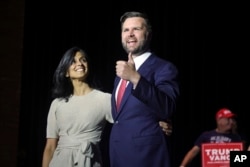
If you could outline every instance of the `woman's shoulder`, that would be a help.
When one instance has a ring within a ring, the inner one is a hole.
[[[111,97],[111,93],[100,90],[96,89],[94,89],[93,92],[95,94],[106,97]]]
[[[54,98],[51,103],[51,105],[54,105],[55,106],[61,103],[65,103],[66,100],[63,98]]]

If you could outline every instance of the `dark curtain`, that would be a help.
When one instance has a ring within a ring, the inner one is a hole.
[[[233,5],[229,8],[215,7],[211,4],[201,4],[195,5],[191,3],[177,4],[169,1],[155,0],[150,2],[138,1],[126,1],[114,2],[110,1],[92,2],[77,2],[73,1],[56,3],[52,1],[40,1],[26,0],[25,14],[22,82],[20,120],[20,129],[18,167],[28,167],[41,166],[42,155],[46,139],[46,122],[48,110],[51,102],[50,91],[52,84],[52,75],[63,53],[72,46],[78,46],[84,49],[91,57],[95,65],[95,71],[103,86],[104,91],[111,92],[115,75],[115,61],[119,59],[126,59],[126,55],[121,46],[119,17],[126,11],[137,10],[148,13],[153,26],[153,33],[152,50],[161,57],[170,60],[178,67],[180,74],[180,80],[181,96],[179,100],[177,110],[173,117],[174,131],[172,135],[170,144],[173,166],[178,166],[185,154],[192,146],[195,140],[202,131],[215,128],[214,116],[217,110],[222,107],[228,107],[238,115],[239,127],[242,132],[250,134],[250,130],[247,125],[247,97],[249,90],[247,82],[246,55],[243,51],[243,41],[242,37],[244,24],[243,19],[246,11],[238,9]],[[104,134],[102,145],[104,153],[104,162],[108,167],[108,133],[111,125],[108,125]],[[192,164],[200,166],[199,156]]]

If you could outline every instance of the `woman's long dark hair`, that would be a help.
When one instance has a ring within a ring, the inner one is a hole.
[[[95,88],[98,89],[98,84],[93,72],[92,67],[89,56],[88,56],[86,52],[80,48],[75,46],[69,49],[65,52],[58,65],[55,71],[53,78],[53,83],[54,85],[52,89],[52,98],[64,98],[67,102],[69,98],[73,93],[73,86],[71,81],[69,77],[66,77],[66,74],[69,68],[73,62],[74,60],[74,58],[77,52],[79,52],[84,55],[88,64],[88,73],[85,81],[91,88]]]

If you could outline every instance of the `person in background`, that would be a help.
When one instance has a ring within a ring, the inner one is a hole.
[[[216,117],[216,128],[212,130],[203,132],[196,140],[193,147],[187,152],[182,161],[180,165],[180,167],[185,167],[189,165],[193,159],[197,156],[201,149],[201,145],[204,143],[223,143],[238,142],[242,142],[242,140],[241,136],[237,133],[236,132],[237,125],[235,120],[235,116],[236,116],[232,111],[227,108],[221,108],[216,114],[215,119]]]
[[[152,35],[151,25],[146,14],[135,11],[123,13],[120,19],[121,25],[121,39],[122,45],[128,56],[126,61],[120,60],[116,62],[116,77],[114,81],[114,89],[112,93],[112,114],[114,121],[110,135],[110,163],[111,167],[169,167],[171,163],[169,153],[168,143],[162,130],[158,123],[160,121],[170,119],[173,113],[176,109],[176,105],[179,94],[178,71],[175,65],[169,61],[162,59],[150,50],[150,43]],[[120,87],[125,91],[123,97],[120,97]],[[120,86],[124,84],[125,86]]]
[[[85,51],[78,47],[72,47],[66,51],[61,59],[59,64],[55,71],[53,78],[54,86],[52,90],[52,94],[53,100],[50,107],[47,120],[47,130],[46,137],[47,139],[43,154],[42,167],[100,167],[103,165],[101,155],[100,144],[102,133],[107,122],[113,123],[113,119],[111,113],[111,94],[99,90],[98,85],[93,74],[92,67],[89,57]],[[171,135],[172,131],[172,127],[165,122],[158,122],[167,136]]]
[[[72,47],[65,52],[54,74],[54,87],[52,93],[54,99],[51,104],[49,111],[47,122],[47,140],[43,155],[42,167],[97,167],[102,166],[101,151],[100,153],[99,145],[104,127],[107,121],[111,123],[113,122],[111,114],[111,94],[103,92],[97,89],[90,65],[89,58],[85,51],[77,47]]]

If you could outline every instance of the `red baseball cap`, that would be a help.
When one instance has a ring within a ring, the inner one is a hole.
[[[230,110],[227,108],[223,108],[219,110],[216,114],[216,119],[223,118],[232,118],[236,116],[236,114],[235,114]]]

